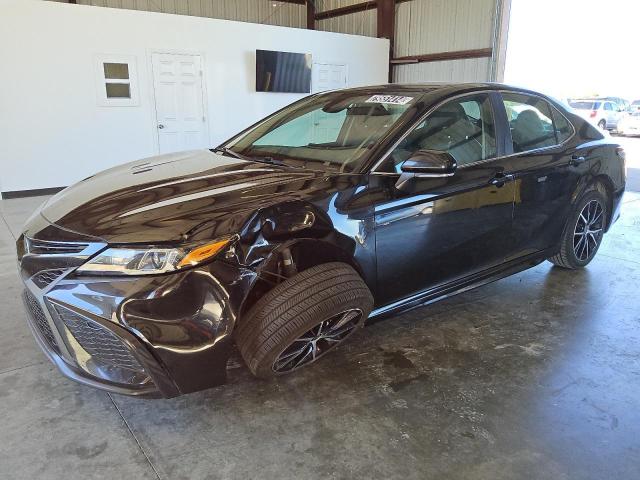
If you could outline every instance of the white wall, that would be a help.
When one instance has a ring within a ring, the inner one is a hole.
[[[311,53],[315,62],[347,63],[349,86],[386,83],[388,68],[388,41],[365,37],[194,17],[27,0],[0,0],[0,188],[2,192],[64,186],[113,165],[156,154],[157,145],[150,57],[152,51],[201,53],[204,57],[210,144],[215,145],[262,117],[303,96],[299,94],[269,93],[255,92],[255,48]],[[134,107],[102,107],[96,102],[95,59],[96,54],[135,55],[137,63],[140,104]]]

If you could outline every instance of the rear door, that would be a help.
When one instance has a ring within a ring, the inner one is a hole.
[[[502,92],[502,98],[505,111],[510,127],[511,137],[506,148],[512,153],[506,159],[505,169],[514,177],[515,198],[511,248],[507,259],[511,259],[541,251],[556,245],[560,238],[571,204],[571,197],[586,166],[580,159],[580,153],[570,148],[570,140],[574,133],[573,127],[561,112],[541,97],[510,92]]]

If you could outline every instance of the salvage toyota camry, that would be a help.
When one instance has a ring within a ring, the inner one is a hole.
[[[171,397],[225,383],[228,359],[236,347],[252,373],[263,379],[289,373],[310,364],[349,338],[369,318],[380,317],[438,300],[534,266],[547,259],[562,268],[584,268],[594,257],[606,231],[617,218],[625,184],[624,150],[555,100],[534,92],[489,83],[366,87],[311,95],[267,117],[215,149],[166,155],[113,168],[81,181],[52,197],[29,219],[17,243],[19,267],[24,283],[29,323],[40,347],[65,375],[83,383],[118,393]]]

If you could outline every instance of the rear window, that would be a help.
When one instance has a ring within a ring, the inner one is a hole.
[[[582,101],[570,101],[569,103],[572,108],[582,110],[597,110],[600,106],[600,102]]]

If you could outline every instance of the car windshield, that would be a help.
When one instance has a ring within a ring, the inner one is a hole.
[[[572,108],[580,110],[597,110],[600,106],[600,102],[586,101],[570,101],[569,103]]]
[[[357,169],[375,144],[387,135],[409,108],[416,103],[420,95],[405,92],[377,94],[371,92],[337,91],[310,97],[282,110],[224,145],[230,152],[258,160],[283,162],[288,165],[306,167],[308,163],[349,172]]]

